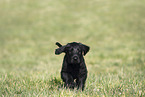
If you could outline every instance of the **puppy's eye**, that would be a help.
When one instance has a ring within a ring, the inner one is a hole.
[[[70,51],[71,53],[73,50],[73,48],[71,48]]]
[[[73,50],[74,49],[70,49],[69,52],[69,54],[71,54]]]
[[[71,48],[71,52],[72,51],[75,49]]]
[[[80,53],[81,55],[81,50],[79,49],[77,49],[79,55]]]
[[[78,54],[81,54],[81,51],[79,51]]]

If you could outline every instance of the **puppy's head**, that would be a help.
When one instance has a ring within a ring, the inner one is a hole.
[[[85,56],[89,50],[90,49],[89,46],[87,46],[83,44],[75,42],[71,42],[73,43],[68,43],[68,44],[63,46],[59,46],[59,48],[55,50],[55,54],[58,55],[64,52],[65,54],[66,52],[66,57],[67,55],[66,59],[69,64],[79,64],[81,61],[82,56],[83,58],[83,54]],[[58,44],[57,42],[56,46]]]

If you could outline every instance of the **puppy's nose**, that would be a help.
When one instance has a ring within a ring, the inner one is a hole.
[[[76,60],[79,58],[76,56],[74,56],[73,59]]]

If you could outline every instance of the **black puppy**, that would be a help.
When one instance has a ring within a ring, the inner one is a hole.
[[[84,90],[84,87],[87,76],[87,70],[85,62],[83,56],[85,56],[89,50],[90,49],[89,46],[87,46],[83,44],[75,42],[69,43],[66,45],[62,46],[60,43],[56,42],[56,45],[60,47],[59,48],[55,50],[55,54],[58,55],[62,53],[63,51],[65,54],[64,59],[63,61],[61,73],[61,77],[63,81],[64,83],[65,81],[65,86],[70,88],[74,88],[76,86],[82,90]]]

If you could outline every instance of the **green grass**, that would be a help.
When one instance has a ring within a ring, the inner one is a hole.
[[[42,0],[0,0],[0,96],[28,96],[32,97],[39,96],[52,96],[56,97],[63,96],[67,97],[72,96],[78,97],[79,96],[84,97],[109,96],[123,96],[130,97],[145,96],[145,33],[145,0],[139,0],[141,1],[133,0],[83,0]],[[62,61],[64,54],[57,56],[54,54],[54,50],[58,47],[55,44],[56,40],[63,44],[74,41],[81,42],[90,46],[90,52],[85,57],[88,70],[88,77],[86,82],[86,86],[84,91],[71,90],[63,88],[63,83],[60,77],[60,73]]]

